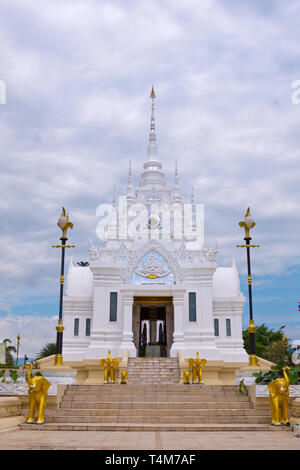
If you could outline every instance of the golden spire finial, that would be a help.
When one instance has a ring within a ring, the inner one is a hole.
[[[157,98],[156,97],[154,90],[154,86],[152,84],[152,90],[151,91],[150,98],[155,99],[153,98]]]
[[[244,221],[239,222],[239,226],[244,228],[245,232],[245,238],[251,238],[250,235],[250,229],[252,229],[256,224],[253,219],[250,213],[250,208],[248,207],[246,212],[245,214]]]
[[[63,206],[62,210],[60,218],[59,218],[57,223],[58,227],[62,230],[63,234],[62,237],[65,238],[66,238],[67,231],[70,227],[72,229],[73,227],[73,223],[69,221],[69,218],[64,207]]]

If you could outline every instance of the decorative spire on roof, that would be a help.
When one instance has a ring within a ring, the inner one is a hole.
[[[175,163],[175,173],[174,178],[173,193],[172,203],[178,202],[179,204],[181,201],[181,196],[179,188],[178,171],[177,160]]]
[[[147,152],[148,156],[147,160],[144,163],[139,186],[140,188],[144,188],[150,190],[153,185],[155,185],[155,189],[162,189],[166,187],[166,184],[164,172],[162,168],[162,164],[158,156],[158,152],[157,147],[155,126],[154,107],[154,100],[156,96],[153,85],[150,95],[152,101],[151,112],[151,116],[149,138],[148,148]]]
[[[152,88],[150,96],[152,99],[156,98],[155,91],[154,93],[154,88],[152,85]]]
[[[133,188],[132,174],[131,159],[129,162],[128,178],[127,191],[127,200],[129,203],[133,203],[135,198],[134,187]]]
[[[174,182],[174,186],[178,186],[179,185],[178,180],[178,170],[177,161],[175,161],[175,171]]]
[[[191,204],[194,205],[195,204],[194,195],[194,189],[192,186],[191,191]]]
[[[129,163],[128,178],[128,185],[132,185],[132,168],[131,163],[132,163],[130,159]]]
[[[156,161],[158,160],[157,153],[157,145],[156,136],[155,125],[154,104],[154,100],[156,97],[154,90],[154,87],[152,86],[150,97],[152,101],[151,112],[150,131],[149,135],[148,154],[148,160],[152,161]]]

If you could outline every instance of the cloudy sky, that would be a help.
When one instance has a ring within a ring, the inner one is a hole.
[[[50,247],[60,238],[56,223],[62,204],[68,209],[75,226],[69,240],[75,244],[74,261],[87,260],[89,239],[97,244],[95,214],[98,203],[111,202],[113,184],[123,195],[127,180],[128,160],[132,160],[134,178],[137,183],[146,152],[150,113],[149,94],[153,83],[157,92],[156,115],[159,152],[166,174],[171,182],[177,160],[182,191],[188,199],[193,185],[197,201],[205,204],[205,227],[206,245],[211,246],[218,240],[218,264],[229,265],[234,255],[241,277],[242,290],[247,297],[246,272],[246,253],[235,245],[242,242],[243,233],[238,225],[249,205],[257,224],[253,232],[253,242],[262,246],[252,251],[254,317],[256,324],[265,323],[273,329],[285,324],[287,336],[300,339],[299,315],[298,311],[300,267],[299,167],[300,159],[300,105],[293,97],[295,82],[300,79],[299,1],[253,0],[184,0],[150,0],[43,0],[42,4],[36,0],[2,0],[0,8],[0,81],[6,88],[6,103],[0,105],[1,210],[0,319],[0,339],[21,334],[21,354],[34,355],[49,341],[55,341],[55,327],[58,308],[60,253]],[[248,325],[248,308],[246,303],[243,318],[244,327]]]

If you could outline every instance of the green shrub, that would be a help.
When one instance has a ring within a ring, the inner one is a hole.
[[[18,378],[18,374],[16,370],[9,370],[9,372],[10,376],[14,383],[16,383]]]
[[[255,383],[262,385],[267,385],[274,380],[278,378],[282,378],[284,377],[283,373],[283,369],[285,365],[285,361],[281,361],[276,365],[272,366],[269,371],[263,372],[261,371],[257,373],[253,373],[253,376],[256,377]],[[290,370],[286,372],[290,381],[290,385],[300,385],[300,366],[290,366]]]

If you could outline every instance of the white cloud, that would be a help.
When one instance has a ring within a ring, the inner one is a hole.
[[[30,315],[23,316],[14,314],[8,314],[8,315],[0,317],[0,330],[1,334],[0,343],[3,339],[8,338],[12,341],[12,345],[16,345],[17,341],[16,337],[19,332],[21,338],[20,342],[19,357],[20,358],[24,357],[25,353],[28,357],[35,357],[48,342],[56,342],[56,334],[55,327],[57,324],[57,317],[45,317]]]

